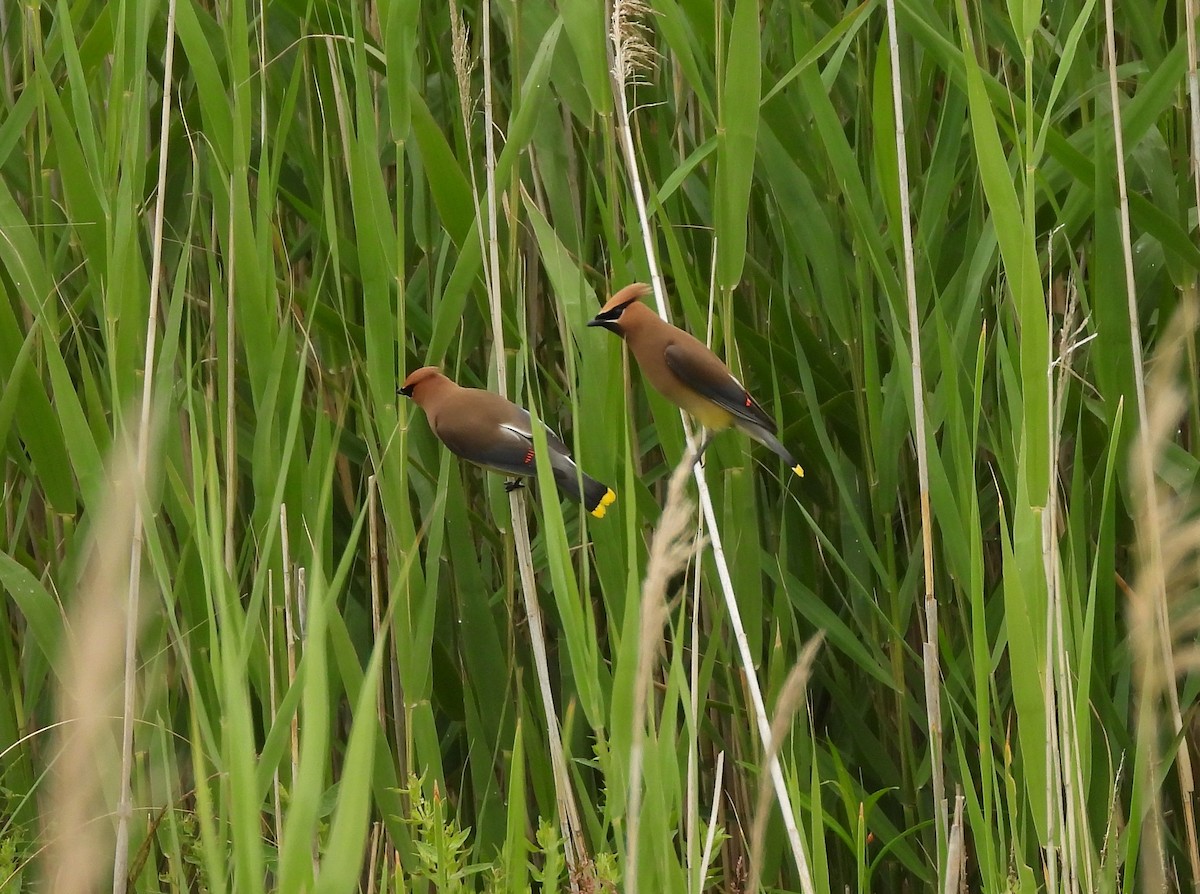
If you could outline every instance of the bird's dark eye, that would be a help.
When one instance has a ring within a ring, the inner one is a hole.
[[[604,326],[607,324],[616,322],[621,316],[626,308],[638,299],[635,298],[600,313],[588,324],[591,325]]]

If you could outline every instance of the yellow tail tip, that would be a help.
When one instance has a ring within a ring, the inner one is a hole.
[[[801,465],[798,464],[793,467],[793,471],[796,475],[800,477],[804,477],[804,470]]]
[[[613,490],[609,488],[596,507],[590,511],[595,518],[601,519],[605,516],[608,506],[615,502],[616,496]]]

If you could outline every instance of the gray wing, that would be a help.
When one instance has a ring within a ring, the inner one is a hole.
[[[664,352],[666,363],[673,373],[685,384],[741,420],[760,426],[772,433],[776,432],[776,425],[774,421],[718,358],[699,341],[694,345],[683,346],[676,344],[669,345]]]
[[[522,436],[532,444],[532,417],[524,408],[516,407],[517,413],[515,419],[508,423],[502,423],[502,426]],[[547,425],[543,423],[547,444],[551,451],[569,456],[570,452],[560,436]]]
[[[531,417],[522,409],[517,417],[510,421],[496,424],[490,436],[480,440],[478,428],[460,432],[456,425],[439,425],[437,434],[450,450],[457,455],[474,463],[513,475],[533,475],[536,469],[533,439],[531,435]],[[557,460],[565,459],[569,462],[569,454],[561,439],[547,427],[546,438],[553,465]]]

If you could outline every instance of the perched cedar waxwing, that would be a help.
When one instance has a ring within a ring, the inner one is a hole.
[[[441,373],[437,367],[425,366],[408,375],[398,393],[411,398],[423,409],[433,432],[453,453],[475,464],[516,476],[527,477],[536,474],[532,421],[529,412],[499,395],[479,389],[461,387]],[[617,497],[610,488],[578,470],[565,444],[551,429],[544,427],[550,462],[555,482],[563,494],[582,503],[592,515],[601,519]],[[519,481],[505,486],[510,490],[521,485]]]
[[[709,430],[718,431],[735,425],[778,455],[799,477],[804,475],[802,467],[776,437],[777,425],[716,355],[695,337],[665,321],[639,299],[653,292],[651,286],[636,282],[619,290],[587,325],[604,327],[625,339],[646,379],[664,396],[696,418]]]

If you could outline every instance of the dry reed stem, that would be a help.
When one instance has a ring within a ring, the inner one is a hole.
[[[721,793],[723,789],[723,775],[725,754],[722,750],[717,755],[714,773],[713,793],[710,805],[709,817],[704,847],[696,883],[696,890],[702,890],[707,871],[710,864],[715,842],[716,829]]]
[[[11,108],[13,103],[14,91],[14,82],[12,58],[8,41],[0,41],[0,68],[3,74],[3,85],[6,102],[6,107]],[[8,4],[0,3],[0,34],[11,34]]]
[[[296,615],[299,627],[298,634],[300,640],[306,650],[308,645],[307,634],[307,569],[303,566],[296,568]],[[320,868],[319,838],[317,834],[313,834],[310,843],[312,868],[314,877],[319,876]],[[294,723],[300,715],[298,711],[292,714]],[[294,784],[299,774],[294,774],[292,778]],[[298,728],[294,725],[293,729],[294,733]]]
[[[1088,321],[1075,325],[1079,293],[1072,282],[1059,335],[1059,354],[1048,372],[1053,380],[1057,370],[1053,398],[1048,408],[1049,490],[1042,518],[1043,569],[1047,588],[1047,613],[1046,666],[1043,679],[1047,732],[1046,753],[1048,785],[1052,779],[1056,784],[1048,791],[1047,804],[1049,836],[1052,842],[1055,828],[1066,832],[1066,839],[1058,842],[1058,860],[1063,862],[1069,892],[1079,891],[1080,882],[1077,864],[1082,858],[1086,891],[1095,890],[1091,853],[1083,851],[1083,841],[1089,841],[1086,807],[1082,800],[1084,790],[1078,732],[1074,713],[1075,695],[1067,646],[1062,597],[1064,591],[1058,546],[1060,513],[1058,496],[1059,458],[1068,387],[1072,377],[1072,364],[1075,351],[1093,337],[1080,338]],[[1049,889],[1056,890],[1056,860],[1047,845],[1046,863],[1051,876]]]
[[[690,635],[691,648],[689,662],[689,699],[691,708],[692,722],[688,739],[687,789],[687,818],[686,843],[690,890],[696,894],[702,890],[704,874],[692,875],[697,855],[696,850],[699,819],[699,762],[700,694],[699,690],[701,645],[700,640],[700,620],[701,568],[697,560],[692,577],[692,597]],[[696,515],[694,524],[693,553],[698,556],[701,546],[703,523],[699,507],[695,507]]]
[[[369,568],[371,592],[371,610],[373,634],[373,641],[378,641],[385,633],[382,616],[384,596],[380,566],[381,560],[378,502],[378,488],[376,475],[371,475],[368,479],[368,524],[369,546]],[[386,688],[381,684],[377,693],[377,714],[381,730],[386,730]]]
[[[1145,378],[1134,273],[1121,108],[1116,73],[1117,65],[1113,0],[1105,0],[1105,24],[1110,100],[1112,108],[1122,242],[1139,424],[1139,437],[1146,461],[1135,464],[1135,471],[1141,473],[1147,507],[1143,517],[1149,526],[1143,539],[1151,548],[1150,568],[1162,569],[1162,558],[1159,553],[1162,535],[1153,471]],[[1195,788],[1189,743],[1183,734],[1183,724],[1176,686],[1172,639],[1170,634],[1165,581],[1161,577],[1151,580],[1155,603],[1155,627],[1166,675],[1165,684],[1173,735],[1181,741],[1176,764],[1181,792],[1190,863],[1193,880],[1200,879],[1200,844],[1193,801]]]
[[[384,828],[382,822],[376,821],[371,824],[370,841],[368,853],[367,870],[367,887],[366,894],[375,894],[376,880],[376,868],[379,864],[379,852],[383,836]],[[386,880],[383,886],[383,891],[387,890]]]
[[[625,93],[627,82],[622,76],[621,59],[628,58],[621,46],[629,36],[615,29],[621,20],[617,7],[628,9],[628,0],[617,0],[612,19],[614,29],[609,35],[615,59],[613,74],[617,114],[615,122],[620,150],[624,158],[637,212],[658,313],[669,320],[664,284],[659,270],[643,187],[632,138],[632,119]],[[739,658],[750,694],[757,728],[763,741],[770,741],[770,725],[724,552],[712,502],[702,466],[698,463],[692,467],[711,544],[713,557],[738,651]],[[769,770],[780,807],[788,840],[799,875],[804,894],[815,894],[810,869],[796,820],[796,815],[778,759],[771,755]],[[680,414],[689,452],[695,452],[697,443],[686,415],[682,410]]]
[[[268,90],[263,85],[265,81],[265,72],[269,63],[267,47],[266,28],[268,22],[267,11],[268,0],[259,0],[257,5],[258,13],[255,29],[258,39],[257,48],[259,55],[259,63],[258,74],[260,78],[259,98],[260,124],[260,134],[270,134],[272,121],[268,118],[267,105]],[[266,143],[262,143],[264,156]]]
[[[689,697],[692,719],[688,742],[686,825],[686,860],[690,890],[698,894],[702,887],[704,874],[694,875],[696,859],[696,835],[699,822],[699,747],[700,705],[699,681],[700,655],[703,650],[700,641],[701,566],[697,560],[692,580],[691,643],[689,674]],[[711,340],[715,301],[717,261],[714,238],[714,248],[710,264],[709,295],[705,344],[711,346]],[[703,512],[696,506],[693,541],[693,552],[698,558],[703,538]]]
[[[487,237],[482,247],[487,261],[486,279],[493,334],[493,352],[496,366],[497,388],[502,397],[507,397],[507,383],[501,309],[498,222],[495,173],[496,158],[495,145],[495,126],[493,110],[490,24],[491,8],[490,0],[484,0],[482,8],[482,39],[484,78],[484,122]],[[482,224],[478,232],[483,239]],[[478,215],[478,196],[475,200]]]
[[[238,489],[235,406],[235,367],[237,358],[235,335],[235,277],[236,239],[232,238],[235,226],[234,215],[235,203],[231,200],[228,221],[228,232],[230,236],[226,249],[225,275],[227,282],[226,306],[225,385],[224,407],[225,421],[225,501],[224,562],[231,579],[235,578],[234,522]],[[232,173],[229,182],[230,196],[234,194]]]
[[[774,757],[788,733],[793,715],[803,704],[812,667],[824,638],[824,634],[819,632],[804,646],[798,659],[784,683],[776,703],[776,712],[771,727],[771,737],[763,746],[769,756]],[[758,891],[763,863],[763,850],[770,811],[769,799],[770,789],[768,777],[762,776],[759,782],[756,813],[752,827],[751,842],[751,867],[746,891]]]
[[[284,612],[284,627],[288,685],[289,689],[295,683],[297,670],[296,644],[297,640],[297,627],[293,603],[292,577],[293,573],[290,550],[290,540],[287,519],[286,503],[280,503],[280,536],[282,567],[282,593]],[[294,785],[299,776],[299,716],[298,712],[293,712],[290,724],[290,745],[291,783]],[[280,848],[282,851],[282,837],[280,837]]]
[[[628,797],[624,893],[636,894],[645,729],[650,719],[648,708],[654,664],[662,645],[662,628],[668,617],[667,588],[672,577],[684,568],[702,544],[693,537],[691,524],[693,505],[685,490],[694,459],[690,455],[678,464],[670,478],[667,499],[651,540],[641,599],[637,665],[633,691],[632,734]]]
[[[960,785],[956,789],[956,796],[953,826],[950,831],[947,848],[945,883],[943,889],[944,894],[956,894],[965,880],[966,856],[964,843],[963,812],[965,798]]]
[[[166,187],[169,154],[167,150],[172,100],[176,0],[167,0],[166,49],[163,74],[163,92],[159,139],[160,153],[157,178],[146,343],[143,366],[143,383],[137,440],[137,483],[142,486],[148,481],[150,422],[161,283]],[[137,628],[140,609],[140,588],[143,542],[143,503],[146,488],[139,486],[135,491],[129,573],[129,585],[125,630],[124,692],[122,718],[120,799],[117,810],[117,828],[114,849],[113,894],[124,894],[129,863],[129,824],[132,814],[133,732],[137,654]]]
[[[94,515],[76,600],[64,637],[65,667],[62,674],[54,748],[45,818],[49,841],[46,877],[50,889],[61,894],[88,894],[97,890],[104,865],[109,809],[104,802],[104,780],[118,768],[118,758],[113,752],[110,724],[116,708],[116,695],[122,672],[122,597],[133,585],[128,575],[135,566],[127,564],[141,494],[144,490],[133,445],[118,440],[109,461],[108,482],[99,513]],[[114,869],[114,877],[125,894],[127,864]],[[138,617],[133,617],[135,641]]]
[[[905,283],[910,342],[914,416],[913,420],[917,458],[921,523],[924,583],[925,641],[922,650],[924,669],[927,720],[929,728],[936,838],[938,847],[939,874],[946,846],[947,808],[945,789],[937,609],[934,587],[932,524],[929,494],[928,450],[926,437],[924,389],[909,192],[909,184],[895,0],[887,0],[886,6],[891,69]]]
[[[1105,866],[1110,849],[1114,849],[1118,834],[1123,830],[1125,825],[1121,816],[1119,798],[1122,791],[1122,785],[1125,769],[1126,752],[1122,752],[1114,778],[1110,796],[1108,817],[1099,857],[1101,869]]]
[[[277,641],[274,573],[269,571],[267,581],[268,685],[270,702],[273,713],[277,713],[279,708],[277,675],[276,668],[277,664],[276,645]],[[272,771],[272,799],[274,822],[275,845],[278,847],[282,833],[283,820],[281,786],[278,761]]]
[[[1191,140],[1190,141],[1192,177],[1196,193],[1196,211],[1200,215],[1200,74],[1198,70],[1196,20],[1200,12],[1200,4],[1195,0],[1186,0],[1184,13],[1186,24],[1188,58],[1187,89],[1189,101]]]

